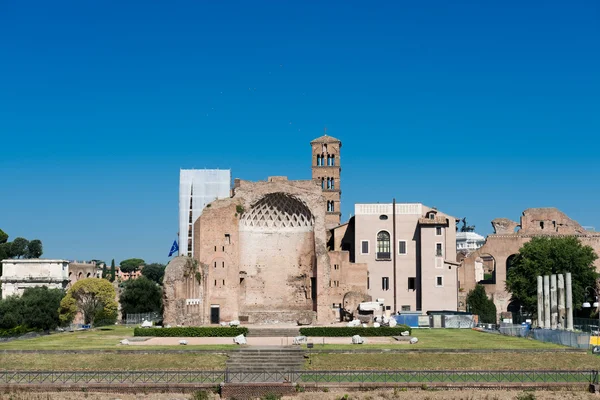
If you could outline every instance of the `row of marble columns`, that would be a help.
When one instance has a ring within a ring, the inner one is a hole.
[[[555,274],[548,276],[537,276],[537,296],[538,326],[542,328],[551,329],[562,329],[573,330],[573,316],[572,295],[571,272],[564,275],[560,274]]]

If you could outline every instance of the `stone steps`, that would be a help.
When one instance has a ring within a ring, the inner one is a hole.
[[[230,352],[229,357],[226,363],[227,369],[233,372],[282,372],[296,370],[302,370],[304,363],[304,351],[298,348],[284,347],[271,347],[267,348],[248,348]]]

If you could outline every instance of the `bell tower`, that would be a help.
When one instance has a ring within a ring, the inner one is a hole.
[[[341,192],[340,177],[341,171],[340,160],[341,141],[328,135],[324,129],[326,134],[310,142],[312,150],[312,179],[320,184],[326,201],[326,228],[330,229],[339,225],[341,221]]]

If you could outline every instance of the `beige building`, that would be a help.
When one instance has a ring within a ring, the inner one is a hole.
[[[2,276],[0,279],[2,283],[2,299],[12,295],[22,295],[26,288],[41,286],[46,286],[52,289],[65,289],[69,283],[69,262],[65,260],[35,259],[8,259],[2,261]]]
[[[456,253],[456,218],[419,203],[376,204],[356,204],[353,224],[355,245],[354,256],[356,262],[368,264],[368,294],[374,299],[383,299],[385,308],[391,312],[448,310],[457,311],[457,264],[454,260]],[[339,236],[336,231],[334,240],[338,243]],[[345,247],[341,242],[340,247]]]

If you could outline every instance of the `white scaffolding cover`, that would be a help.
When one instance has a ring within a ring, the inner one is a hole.
[[[189,169],[180,169],[180,176],[179,201],[179,254],[184,255],[188,254],[188,239],[192,239],[192,249],[193,247],[193,224],[200,215],[207,204],[217,199],[226,198],[230,197],[231,177],[231,170],[205,169],[201,170]],[[189,219],[190,207],[190,202],[192,205],[191,209],[192,215],[191,224]],[[191,225],[192,229],[191,235],[188,235],[190,226]]]

